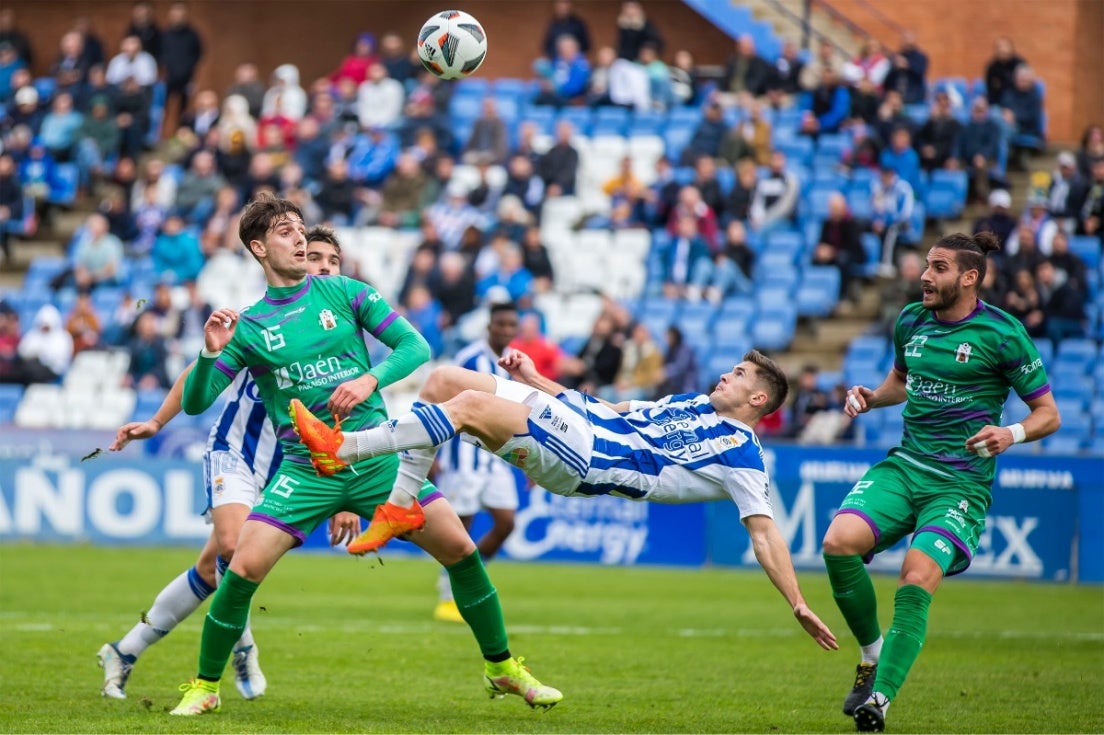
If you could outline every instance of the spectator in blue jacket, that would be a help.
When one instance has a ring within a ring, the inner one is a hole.
[[[700,236],[696,218],[690,214],[684,214],[678,218],[674,237],[662,262],[662,286],[664,295],[669,298],[686,298],[688,288],[693,286],[695,276],[699,275],[703,269],[712,269],[712,253],[705,240]]]
[[[374,126],[368,129],[366,135],[358,135],[353,146],[347,155],[349,176],[353,181],[372,187],[379,187],[395,167],[400,151],[400,145],[397,137],[382,127]]]
[[[580,50],[578,41],[572,36],[566,35],[559,37],[556,42],[556,55],[550,63],[547,59],[538,60],[534,65],[535,72],[542,77],[541,90],[536,99],[536,104],[562,106],[582,97],[587,91],[590,74],[590,64]]]
[[[901,178],[908,182],[915,193],[922,190],[921,168],[919,155],[912,146],[912,137],[910,131],[906,128],[896,128],[891,135],[890,145],[881,152],[879,161],[882,167],[892,167]]]
[[[821,133],[834,133],[839,131],[840,126],[850,113],[850,94],[834,68],[827,67],[822,70],[821,84],[814,89],[808,97],[808,106],[804,109],[800,127],[801,133],[815,137]]]
[[[163,224],[161,234],[155,239],[151,254],[155,270],[162,281],[177,284],[196,279],[205,262],[198,238],[195,233],[185,228],[185,222],[182,216],[176,213],[170,213]]]

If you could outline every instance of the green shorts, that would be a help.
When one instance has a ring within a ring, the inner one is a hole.
[[[977,549],[991,499],[990,488],[974,482],[944,478],[929,472],[899,457],[891,455],[870,468],[848,493],[837,512],[855,514],[867,522],[875,535],[875,546],[865,561],[869,562],[875,554],[893,546],[908,534],[914,533],[910,546],[924,552],[942,568],[945,576],[961,573],[967,569]]]
[[[265,488],[262,498],[249,515],[249,519],[262,521],[283,530],[296,538],[300,546],[315,528],[338,512],[348,511],[370,520],[377,505],[386,501],[395,483],[399,461],[397,455],[390,454],[362,461],[330,477],[319,477],[312,466],[301,458],[285,456],[276,473]],[[419,495],[419,500],[424,504],[442,496],[427,479]]]

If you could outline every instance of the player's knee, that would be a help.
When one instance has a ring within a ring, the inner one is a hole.
[[[860,547],[861,545],[858,539],[843,531],[830,527],[826,533],[822,543],[822,553],[826,556],[834,556],[853,555],[862,553],[867,550]]]
[[[217,541],[218,551],[218,555],[228,562],[233,558],[236,550],[237,538],[237,534],[224,533],[219,535]]]
[[[449,400],[463,389],[461,381],[462,369],[455,366],[439,366],[432,371],[426,381],[419,396],[426,401],[437,403]]]

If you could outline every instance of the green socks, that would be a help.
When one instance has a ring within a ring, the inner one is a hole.
[[[836,555],[824,554],[825,563],[834,598],[849,628],[861,646],[869,645],[882,636],[877,615],[877,605],[874,587],[860,555]]]
[[[873,690],[884,694],[891,700],[895,698],[923,645],[932,595],[918,585],[904,585],[896,591],[893,621],[885,639]]]
[[[468,624],[479,645],[483,656],[491,660],[499,660],[508,656],[508,640],[502,611],[497,593],[486,571],[478,551],[474,552],[454,565],[446,567],[454,597],[461,615]]]
[[[201,641],[198,672],[199,678],[217,682],[221,677],[234,645],[241,636],[247,624],[251,599],[259,585],[227,569],[212,599],[209,610],[205,618]]]

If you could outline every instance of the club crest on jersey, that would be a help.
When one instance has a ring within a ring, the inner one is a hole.
[[[336,318],[332,311],[328,309],[324,309],[319,312],[319,322],[323,329],[328,331],[334,329],[337,325]]]
[[[972,346],[968,343],[963,343],[958,346],[955,355],[956,362],[963,363],[968,363],[969,360],[972,353]]]

